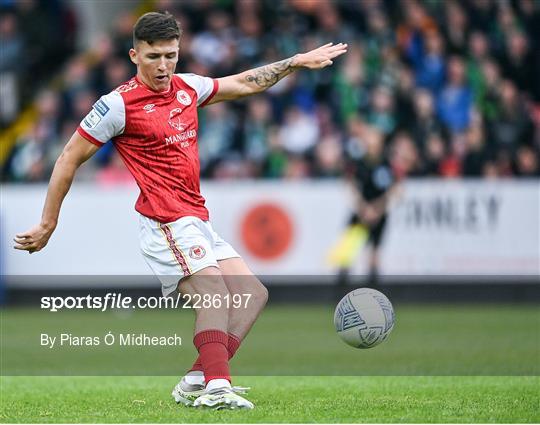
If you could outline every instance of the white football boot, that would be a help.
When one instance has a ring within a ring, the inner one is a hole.
[[[187,406],[192,406],[195,400],[205,393],[205,384],[203,372],[192,371],[182,378],[180,382],[172,389],[172,396],[177,404],[181,403]],[[233,386],[235,387],[229,388],[236,394],[246,394],[251,389],[248,387]]]
[[[234,388],[228,387],[222,387],[209,390],[205,390],[203,394],[198,397],[193,403],[193,407],[207,407],[215,410],[226,409],[254,409],[254,404],[237,394]]]
[[[172,395],[176,403],[181,403],[187,406],[192,406],[194,401],[204,393],[205,387],[203,378],[202,384],[196,383],[188,383],[185,376],[184,376],[178,384],[173,388]]]

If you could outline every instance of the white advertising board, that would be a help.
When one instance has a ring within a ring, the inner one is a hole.
[[[471,181],[465,182],[456,180],[438,181],[419,180],[405,184],[403,196],[392,210],[382,260],[382,268],[387,275],[441,275],[446,276],[497,275],[540,275],[540,183],[536,181]]]
[[[416,276],[434,275],[438,276],[505,275],[534,276],[540,274],[540,182],[536,180],[522,181],[466,181],[417,180],[404,183],[400,196],[395,200],[384,239],[381,260],[381,274]],[[205,182],[203,188],[214,228],[241,253],[255,273],[268,276],[300,275],[317,277],[336,273],[327,260],[329,251],[341,235],[350,215],[351,197],[347,187],[341,181],[264,182],[243,181],[239,182]],[[7,275],[122,275],[147,276],[151,274],[139,251],[137,213],[132,209],[139,191],[135,186],[103,188],[88,184],[77,184],[71,190],[64,203],[58,227],[46,248],[32,255],[12,249],[14,234],[25,230],[39,221],[46,190],[45,185],[2,185],[0,215],[3,273]],[[358,254],[355,273],[365,273],[365,250]]]

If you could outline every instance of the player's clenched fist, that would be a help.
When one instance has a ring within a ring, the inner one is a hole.
[[[310,69],[320,69],[333,64],[332,58],[333,59],[345,53],[346,53],[348,45],[343,43],[336,44],[328,43],[318,48],[305,53],[294,56],[293,61],[293,67],[304,67]]]
[[[14,240],[16,244],[13,248],[20,250],[25,250],[31,253],[39,251],[46,246],[55,228],[53,227],[40,224],[26,232],[18,234],[15,236]]]

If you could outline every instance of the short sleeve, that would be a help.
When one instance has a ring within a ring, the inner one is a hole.
[[[197,105],[202,107],[206,105],[212,98],[216,93],[218,89],[218,83],[217,79],[213,79],[208,77],[205,77],[190,73],[186,74],[177,74],[182,80],[196,91],[197,95]]]
[[[103,96],[93,105],[92,109],[81,122],[77,130],[80,135],[90,142],[95,144],[101,146],[114,137],[123,133],[125,126],[125,107],[123,99],[119,92],[114,91]]]

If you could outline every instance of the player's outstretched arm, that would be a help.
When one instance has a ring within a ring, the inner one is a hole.
[[[31,253],[39,251],[45,247],[56,227],[62,202],[70,188],[77,168],[94,154],[98,150],[97,146],[91,143],[75,132],[65,147],[62,153],[57,160],[49,183],[46,199],[40,223],[29,230],[25,232],[17,234],[14,240],[16,244],[14,248],[20,250],[25,250]]]
[[[305,53],[297,54],[287,59],[237,74],[218,79],[219,88],[216,94],[209,103],[210,104],[226,100],[231,100],[261,92],[276,84],[279,80],[293,72],[302,68],[311,69],[321,69],[333,64],[333,59],[347,52],[347,44],[341,43],[335,45],[331,42],[318,48]]]

